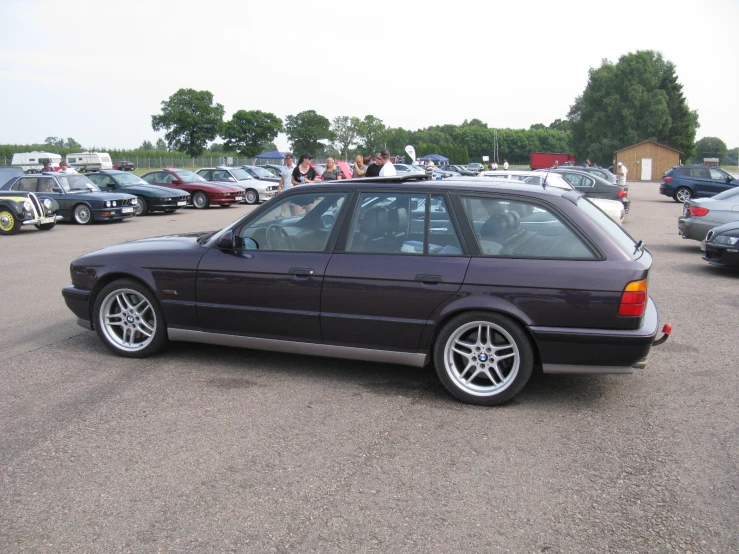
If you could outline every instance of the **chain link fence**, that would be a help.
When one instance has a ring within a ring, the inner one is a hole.
[[[133,156],[126,158],[111,158],[114,165],[122,161],[128,161],[134,164],[135,168],[146,169],[159,169],[167,167],[186,168],[214,167],[220,165],[240,166],[241,165],[263,165],[267,163],[282,165],[285,161],[281,159],[258,160],[254,158],[240,157],[225,157],[216,155],[210,156],[191,157],[174,154],[173,155],[144,157],[145,156]],[[3,156],[0,160],[0,166],[10,166],[13,157]]]

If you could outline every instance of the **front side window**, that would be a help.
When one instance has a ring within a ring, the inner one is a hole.
[[[541,206],[523,201],[500,198],[480,197],[462,197],[462,204],[472,227],[480,250],[483,256],[522,258],[593,259],[594,255],[581,239],[553,212]]]
[[[711,179],[716,180],[725,181],[727,176],[728,176],[720,170],[718,169],[710,168],[709,170],[711,178]]]
[[[248,250],[289,251],[324,251],[347,194],[342,191],[326,194],[314,193],[293,195],[276,203],[268,210],[242,228],[238,234],[240,246]]]
[[[211,180],[210,174],[211,176],[211,170],[200,170],[196,173],[205,179],[206,180]]]

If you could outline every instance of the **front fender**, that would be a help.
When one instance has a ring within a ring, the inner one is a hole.
[[[531,326],[533,322],[527,315],[512,302],[502,297],[476,293],[472,291],[459,290],[459,292],[436,308],[427,321],[422,334],[418,350],[427,351],[433,347],[433,341],[440,330],[449,319],[463,312],[472,311],[488,310],[506,315],[518,321],[525,327]]]

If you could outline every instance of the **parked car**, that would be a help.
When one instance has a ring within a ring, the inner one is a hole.
[[[674,166],[664,174],[659,189],[660,194],[673,198],[677,202],[686,202],[693,198],[710,197],[739,185],[739,181],[721,168],[698,165],[691,165],[687,166]]]
[[[113,169],[117,170],[126,171],[132,171],[136,169],[135,165],[132,162],[128,161],[121,161],[113,165]]]
[[[425,174],[425,171],[421,170],[419,166],[410,165],[408,164],[396,163],[392,165],[394,166],[398,175],[401,175],[414,173],[421,174]]]
[[[265,201],[277,194],[278,185],[271,182],[256,179],[250,175],[244,168],[219,166],[214,168],[202,168],[197,170],[196,173],[208,181],[214,181],[232,184],[241,188],[244,192],[244,201],[248,204],[254,204]]]
[[[41,199],[49,198],[55,201],[59,207],[59,213],[64,221],[72,221],[84,225],[96,221],[115,221],[134,217],[138,200],[136,196],[123,193],[103,192],[91,181],[85,175],[50,172],[39,175],[27,175],[12,179],[3,186],[2,190],[33,192]]]
[[[462,165],[454,164],[452,165],[441,165],[440,167],[442,170],[455,172],[463,176],[474,176],[480,173],[469,169]]]
[[[612,173],[609,169],[599,167],[589,166],[574,166],[575,169],[589,173],[594,174],[613,184],[617,184],[618,180],[616,175]]]
[[[225,208],[244,200],[244,193],[242,189],[232,184],[209,182],[199,175],[191,171],[171,168],[167,168],[142,175],[142,179],[149,183],[188,192],[191,196],[192,205],[197,209],[204,209],[212,205],[217,205]]]
[[[247,171],[247,173],[255,179],[270,181],[274,182],[279,183],[281,177],[277,177],[272,173],[263,167],[259,166],[247,165],[240,166]]]
[[[558,173],[577,190],[582,192],[591,198],[601,198],[620,201],[624,203],[625,212],[629,213],[630,203],[628,196],[628,188],[617,184],[613,184],[601,178],[596,175],[581,171],[576,167],[562,167],[558,168],[542,169],[536,171],[547,173]]]
[[[151,184],[134,174],[116,170],[103,170],[85,175],[103,191],[112,192],[122,192],[135,195],[138,199],[135,212],[138,217],[152,212],[159,212],[172,213],[190,203],[190,194],[185,191],[175,191],[170,188]]]
[[[260,166],[267,170],[271,173],[276,177],[280,178],[282,175],[282,170],[281,166],[273,164],[265,164],[264,166]]]
[[[716,266],[739,269],[739,221],[734,221],[714,228],[709,231],[701,244],[701,249],[705,252],[703,259]]]
[[[379,179],[369,178],[294,187],[219,231],[143,239],[107,247],[74,259],[70,268],[72,284],[64,288],[63,297],[81,326],[95,330],[106,347],[122,357],[142,358],[160,351],[168,340],[198,342],[283,352],[405,364],[420,367],[433,362],[439,379],[452,395],[468,403],[491,405],[508,401],[523,389],[537,363],[548,373],[629,373],[643,367],[658,331],[658,312],[646,289],[653,256],[577,191],[512,183],[493,189],[474,179],[446,179],[443,186],[411,176]],[[177,266],[177,280],[172,280],[170,270]]]
[[[477,174],[485,170],[485,166],[483,164],[474,162],[472,163],[467,164],[467,169],[476,173]]]
[[[696,198],[685,202],[682,213],[678,219],[678,225],[679,233],[683,238],[701,241],[705,238],[708,231],[715,227],[728,223],[739,221],[739,186],[725,191],[710,198]]]
[[[45,231],[53,229],[57,222],[62,217],[58,215],[59,205],[50,198],[39,198],[35,193],[28,191],[1,191],[0,196],[0,235],[13,235],[18,233],[23,225],[34,225],[37,229]]]

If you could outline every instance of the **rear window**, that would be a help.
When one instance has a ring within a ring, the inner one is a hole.
[[[585,197],[581,196],[577,201],[577,207],[582,211],[589,215],[595,222],[619,244],[624,251],[633,256],[636,248],[636,242],[625,230]]]

